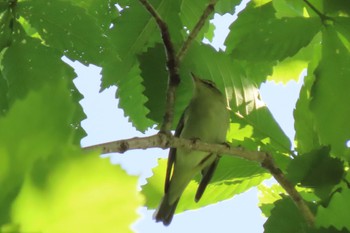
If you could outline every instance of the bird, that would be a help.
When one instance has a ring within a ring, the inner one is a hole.
[[[176,137],[194,140],[199,140],[209,143],[225,143],[227,131],[229,127],[230,117],[225,97],[212,81],[199,78],[195,74],[191,73],[194,86],[193,94],[192,98],[183,113],[176,128],[174,136]],[[214,153],[198,151],[180,148],[171,148],[168,157],[166,174],[165,178],[164,195],[159,206],[154,213],[155,222],[162,222],[166,227],[170,224],[181,196],[188,184],[197,174],[201,173],[202,177],[199,183],[195,197],[197,203],[201,198],[214,173],[219,161],[219,155]]]

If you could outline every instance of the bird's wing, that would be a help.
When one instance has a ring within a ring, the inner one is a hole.
[[[198,187],[195,197],[195,201],[198,202],[202,196],[205,190],[213,175],[219,161],[219,157],[217,157],[213,163],[206,168],[202,170],[202,178]]]
[[[170,180],[173,169],[176,157],[176,148],[170,148],[167,165],[166,175],[165,182],[165,193],[167,193],[170,184]],[[186,111],[186,108],[180,119],[176,129],[175,132],[175,137],[179,137],[183,129],[184,125],[184,115]]]

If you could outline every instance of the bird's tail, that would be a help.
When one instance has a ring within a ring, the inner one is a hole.
[[[156,222],[163,222],[164,225],[167,226],[171,223],[173,216],[180,198],[177,199],[174,203],[170,204],[169,203],[169,195],[167,194],[165,194],[160,204],[153,217],[155,218]]]

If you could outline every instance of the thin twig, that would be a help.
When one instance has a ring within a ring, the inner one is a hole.
[[[170,131],[173,119],[174,112],[175,94],[176,89],[180,82],[180,77],[178,72],[179,68],[178,65],[178,61],[176,57],[176,54],[167,25],[165,22],[153,7],[147,0],[139,0],[145,7],[152,16],[155,19],[161,33],[162,38],[166,53],[167,61],[167,67],[169,74],[167,93],[165,114],[164,115],[163,120],[160,131],[163,132],[170,133]]]
[[[310,227],[313,227],[315,222],[315,218],[309,207],[307,205],[293,184],[287,180],[283,173],[276,165],[273,160],[271,155],[267,154],[266,153],[265,160],[261,163],[263,167],[270,171],[270,172],[279,184],[282,186],[292,199],[299,210]]]
[[[332,20],[331,18],[324,14],[320,11],[313,5],[307,0],[303,0],[316,14],[320,17],[322,21],[331,20]]]
[[[210,14],[214,11],[215,5],[216,4],[218,0],[210,0],[210,1],[206,8],[203,12],[200,18],[195,26],[188,36],[187,40],[185,41],[178,54],[177,55],[177,60],[180,61],[181,61],[187,52],[190,47],[191,44],[194,40],[202,28]]]

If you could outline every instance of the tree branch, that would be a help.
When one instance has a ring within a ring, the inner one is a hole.
[[[177,58],[176,54],[166,22],[165,22],[153,7],[147,0],[139,0],[153,17],[155,19],[161,33],[162,38],[166,53],[167,61],[167,66],[169,74],[167,93],[166,102],[166,107],[160,131],[163,132],[170,133],[174,113],[173,113],[175,98],[175,93],[176,89],[180,82],[180,77],[178,71],[179,67]]]
[[[262,167],[263,167],[270,171],[270,172],[279,184],[282,186],[292,199],[299,210],[310,227],[313,227],[315,222],[315,218],[309,207],[307,205],[297,190],[296,190],[294,185],[288,181],[283,173],[276,165],[273,160],[272,156],[268,154],[266,154],[264,161],[261,163]]]
[[[83,148],[86,150],[101,149],[103,154],[116,152],[119,153],[123,153],[129,150],[137,149],[160,148],[164,149],[171,148],[182,148],[186,149],[210,152],[238,157],[248,160],[260,163],[261,165],[271,173],[276,180],[286,191],[292,199],[297,207],[300,211],[309,226],[314,226],[315,217],[301,196],[295,188],[295,186],[286,179],[283,173],[274,162],[272,156],[264,152],[246,150],[241,147],[231,147],[221,144],[212,144],[203,142],[199,140],[191,140],[175,137],[169,134],[159,133],[154,135],[146,137],[137,137],[105,143]]]
[[[177,60],[180,61],[181,61],[187,52],[190,47],[191,44],[194,40],[202,28],[210,14],[214,11],[215,5],[216,4],[218,0],[210,0],[210,1],[206,8],[203,12],[200,18],[195,26],[188,36],[187,40],[184,43],[182,47],[177,55]]]
[[[226,154],[234,156],[261,163],[265,160],[266,154],[262,152],[254,151],[248,151],[241,147],[230,147],[226,145],[222,144],[212,144],[203,142],[199,140],[192,140],[175,137],[169,134],[163,133],[159,133],[154,135],[146,137],[135,137],[133,138],[115,141],[87,147],[84,148],[84,150],[89,150],[98,149],[102,150],[102,154],[111,153],[123,153],[129,150],[139,149],[158,148],[166,149],[169,148],[180,148],[210,152],[221,154]]]

